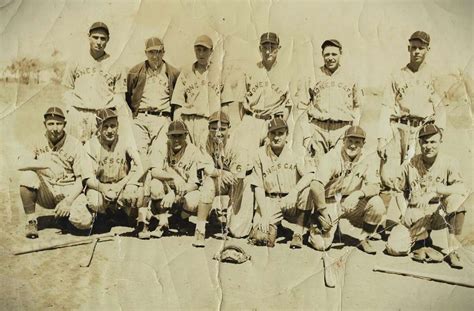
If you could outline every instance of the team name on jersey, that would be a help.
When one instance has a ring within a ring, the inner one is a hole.
[[[422,80],[416,79],[418,80],[415,80],[407,81],[402,84],[397,84],[397,97],[398,99],[403,98],[406,93],[408,89],[414,88],[418,88],[419,89],[421,87],[427,90],[430,95],[434,94],[434,90],[432,85],[430,81]]]
[[[79,68],[75,70],[74,74],[74,78],[77,79],[85,75],[93,75],[97,73],[104,77],[106,80],[108,85],[112,87],[113,87],[115,79],[111,74],[107,72],[102,69],[94,67],[85,67],[83,68]]]
[[[281,89],[279,86],[274,83],[269,84],[271,83],[268,81],[259,81],[257,82],[252,84],[248,83],[247,86],[247,96],[251,96],[255,93],[260,89],[264,88],[268,88],[270,86],[273,91],[278,95],[279,95],[283,96],[286,92],[286,91]]]
[[[60,157],[64,159],[68,162],[72,163],[74,160],[74,156],[68,153],[63,149],[61,149],[57,151],[53,151],[49,146],[45,146],[42,148],[38,148],[35,153],[35,156],[38,157],[45,154],[56,154],[60,156]]]
[[[107,156],[105,157],[99,161],[99,166],[113,165],[116,164],[123,164],[125,163],[125,159],[124,158],[120,158],[110,157]]]
[[[427,188],[437,183],[446,184],[446,179],[440,176],[434,177],[431,175],[426,175],[422,177],[418,175],[417,175],[409,181],[410,187],[412,189],[428,190],[427,189]]]
[[[268,176],[277,171],[281,171],[283,169],[292,171],[296,170],[297,167],[295,163],[279,163],[269,167],[265,170],[264,170],[262,175],[263,177],[264,178]]]
[[[185,89],[185,93],[189,95],[193,98],[193,97],[197,96],[196,95],[203,86],[206,86],[214,92],[216,96],[220,96],[222,87],[223,87],[223,84],[216,83],[211,81],[201,80],[200,83],[197,81],[188,85]]]
[[[326,89],[331,88],[337,88],[342,90],[346,92],[348,98],[351,98],[353,94],[352,91],[352,87],[345,84],[341,82],[336,83],[336,81],[328,81],[324,82],[320,82],[312,89],[315,97],[320,99],[321,95],[321,92]]]

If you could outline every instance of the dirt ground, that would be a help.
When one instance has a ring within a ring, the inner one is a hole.
[[[0,266],[1,272],[0,305],[2,310],[68,310],[72,309],[93,310],[145,310],[152,309],[175,310],[429,310],[470,310],[474,304],[474,289],[401,276],[384,274],[372,271],[375,266],[400,269],[473,282],[474,270],[474,232],[472,213],[467,216],[462,241],[464,248],[460,251],[466,268],[460,271],[450,269],[447,263],[433,265],[415,263],[409,257],[396,258],[383,255],[384,241],[373,243],[378,251],[377,256],[370,256],[350,246],[330,250],[327,255],[333,258],[338,277],[338,286],[332,290],[324,287],[321,253],[306,246],[302,250],[291,251],[283,240],[272,249],[260,248],[247,245],[245,240],[230,239],[225,242],[242,246],[253,258],[243,265],[220,264],[212,258],[225,241],[212,238],[207,239],[204,250],[191,247],[192,237],[168,237],[147,241],[143,241],[130,237],[119,237],[112,241],[99,243],[90,268],[83,268],[78,265],[90,255],[91,244],[18,256],[11,255],[14,249],[52,239],[64,240],[70,237],[61,235],[59,229],[49,228],[40,231],[40,240],[28,241],[23,237],[24,218],[18,193],[18,175],[15,169],[15,162],[23,144],[42,134],[42,114],[49,105],[59,105],[62,88],[56,85],[33,87],[0,84],[1,141],[0,158],[0,216],[2,221],[0,247]],[[472,190],[472,135],[469,105],[458,105],[450,108],[450,117],[443,150],[458,158],[468,183]],[[375,149],[374,124],[378,117],[379,95],[366,93],[367,103],[364,108],[362,124],[367,130],[369,148]],[[446,231],[433,232],[434,242],[442,248],[446,246]],[[354,230],[343,222],[342,232],[353,235]],[[131,232],[131,228],[115,227],[112,232]],[[470,211],[473,201],[472,195],[465,204]],[[12,97],[18,107],[11,108]],[[231,118],[235,120],[235,106]],[[396,217],[392,209],[389,215]]]

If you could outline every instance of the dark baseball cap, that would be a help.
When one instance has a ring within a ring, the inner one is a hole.
[[[427,124],[423,125],[419,132],[418,137],[420,138],[433,135],[441,132],[440,129],[440,128],[433,124]]]
[[[209,118],[209,123],[218,122],[228,124],[230,124],[230,121],[228,116],[225,112],[219,111],[215,111]]]
[[[268,131],[271,132],[282,128],[286,128],[288,131],[288,126],[286,121],[284,119],[280,118],[272,118],[268,125]]]
[[[158,50],[162,50],[164,45],[161,39],[157,37],[152,37],[148,39],[147,38],[145,45],[145,50],[147,51]]]
[[[409,41],[419,40],[420,41],[428,45],[430,44],[430,35],[423,31],[416,31],[410,36]]]
[[[323,49],[328,46],[332,46],[336,47],[340,49],[342,49],[342,45],[338,40],[334,39],[329,39],[327,40],[326,40],[322,43],[321,48],[321,49],[325,50]]]
[[[194,46],[203,46],[209,49],[212,49],[213,47],[213,43],[212,39],[208,36],[206,35],[202,35],[198,37],[197,37],[195,41]]]
[[[262,34],[260,38],[260,44],[269,43],[273,43],[278,45],[281,43],[277,34],[272,32],[268,32],[263,34]]]
[[[172,121],[169,126],[168,129],[167,135],[185,134],[188,133],[188,130],[184,122],[180,120],[174,120],[176,121]]]
[[[96,22],[92,24],[89,30],[89,34],[94,30],[99,29],[104,29],[108,36],[109,35],[109,31],[108,27],[105,23],[101,22]]]
[[[366,134],[364,130],[359,126],[352,126],[346,130],[345,133],[344,137],[346,138],[351,137],[366,139]]]
[[[62,118],[60,119],[65,119],[65,116],[63,112],[60,108],[56,107],[51,107],[47,109],[47,110],[44,114],[44,116],[45,120],[48,116],[53,117]]]
[[[100,125],[106,121],[106,120],[114,118],[118,119],[116,112],[111,109],[102,109],[98,111],[97,110],[96,116],[97,124]]]

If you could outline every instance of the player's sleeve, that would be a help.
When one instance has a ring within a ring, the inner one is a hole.
[[[391,115],[394,113],[395,105],[395,95],[397,91],[396,81],[391,81],[386,84],[383,93],[383,97],[381,110],[378,125],[378,134],[377,138],[382,138],[389,139],[392,135],[391,131],[390,120]]]
[[[321,159],[320,165],[318,170],[316,174],[315,175],[315,180],[320,182],[322,185],[326,186],[334,175],[337,173],[336,164],[337,166],[337,159],[333,159],[331,155],[331,153],[326,153]]]
[[[143,177],[144,173],[144,169],[142,161],[137,149],[134,147],[128,147],[127,152],[127,154],[131,161],[130,162],[130,168],[129,175],[133,177],[129,180],[129,183],[136,183]]]
[[[62,85],[70,89],[74,89],[75,87],[75,75],[76,67],[75,63],[71,62],[68,62],[64,73],[62,81]]]
[[[115,75],[115,79],[114,92],[116,94],[126,93],[127,91],[127,71],[125,66],[124,66],[119,69]]]
[[[367,167],[365,179],[361,189],[364,193],[366,197],[370,197],[378,195],[381,189],[380,179],[380,175],[378,161],[371,156],[366,162]]]
[[[263,171],[262,173],[263,167],[261,158],[260,149],[255,160],[254,161],[253,170],[250,179],[250,184],[256,187],[264,188],[263,185]]]
[[[186,102],[185,81],[186,80],[185,75],[186,73],[183,71],[181,71],[176,82],[171,101],[172,104],[180,107],[184,106]]]
[[[245,177],[246,173],[246,169],[248,165],[248,151],[245,149],[240,150],[240,152],[236,152],[236,150],[232,149],[231,150],[230,171],[235,174],[240,178],[241,178]]]
[[[449,186],[455,184],[464,184],[464,179],[461,172],[459,165],[455,162],[451,160],[452,161],[447,161],[448,168],[447,171],[447,185]]]

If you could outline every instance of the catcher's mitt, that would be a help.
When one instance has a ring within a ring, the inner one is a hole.
[[[234,245],[227,245],[229,246],[225,246],[223,250],[219,252],[214,255],[213,259],[217,260],[221,262],[224,262],[236,264],[240,264],[246,262],[246,261],[251,259],[251,256],[247,254],[246,253],[242,248]]]
[[[248,240],[249,240],[249,244],[260,246],[274,247],[277,235],[277,230],[276,226],[270,224],[269,228],[269,232],[267,233],[262,232],[262,231],[255,227],[250,232]]]

